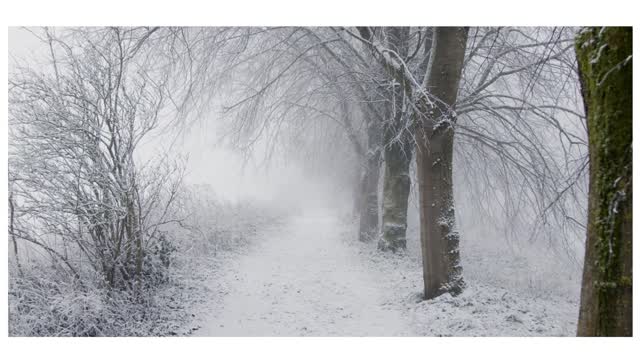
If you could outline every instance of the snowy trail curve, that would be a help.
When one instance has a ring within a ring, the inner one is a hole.
[[[344,243],[340,235],[341,226],[336,218],[322,213],[301,215],[293,218],[282,227],[265,235],[249,253],[241,256],[226,272],[224,281],[229,284],[229,292],[224,298],[222,308],[208,315],[203,327],[194,333],[195,336],[381,336],[408,335],[411,331],[401,312],[387,304],[388,295],[377,285],[375,272],[366,267],[355,251]]]

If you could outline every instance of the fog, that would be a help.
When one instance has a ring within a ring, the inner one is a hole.
[[[206,185],[222,200],[236,203],[240,201],[255,201],[275,209],[295,212],[307,208],[312,209],[333,207],[342,211],[349,206],[350,197],[348,185],[339,174],[343,171],[334,163],[320,170],[317,163],[300,164],[302,159],[293,159],[281,149],[268,159],[264,157],[267,145],[264,139],[260,139],[255,146],[258,150],[249,154],[224,140],[229,131],[225,126],[220,105],[186,124],[175,124],[172,117],[165,117],[160,120],[161,126],[147,137],[136,152],[140,162],[145,162],[160,154],[167,154],[172,160],[184,163],[184,181],[186,185]],[[41,68],[45,71],[49,71],[51,66],[46,58],[49,50],[47,44],[36,37],[31,31],[38,32],[39,28],[27,28],[9,27],[9,45],[10,67],[26,63],[31,67]],[[56,28],[53,32],[62,32],[63,28]],[[211,99],[215,103],[219,103],[221,99]]]
[[[278,210],[298,211],[308,208],[344,207],[345,200],[345,185],[338,182],[342,179],[329,176],[319,176],[305,172],[304,165],[298,161],[285,158],[288,154],[276,153],[270,160],[265,160],[261,151],[247,154],[224,142],[225,126],[215,118],[221,115],[214,113],[205,115],[203,119],[189,125],[187,129],[168,136],[167,131],[162,131],[143,145],[139,154],[141,161],[152,158],[155,153],[168,153],[173,159],[184,161],[185,168],[184,181],[186,185],[207,185],[221,199],[232,202],[247,201],[255,201]],[[320,170],[325,174],[334,174],[336,166]],[[260,141],[256,147],[265,147],[264,142]]]
[[[122,287],[122,298],[113,298],[115,310],[143,280],[131,281],[129,272],[153,274],[153,287],[174,301],[184,286],[192,291],[182,303],[198,324],[175,318],[161,320],[168,328],[139,328],[126,323],[98,334],[94,328],[69,331],[70,335],[166,334],[195,335],[473,335],[572,334],[579,295],[586,220],[586,131],[573,61],[573,29],[520,29],[472,28],[463,56],[457,113],[448,104],[444,124],[455,124],[456,135],[449,161],[451,199],[447,193],[422,204],[423,210],[441,207],[436,224],[446,236],[460,240],[447,254],[455,253],[468,288],[458,301],[444,295],[426,306],[415,299],[426,295],[424,229],[430,230],[420,214],[418,151],[421,83],[390,81],[385,70],[394,67],[385,56],[375,57],[376,47],[348,28],[337,35],[325,28],[127,29],[124,41],[119,30],[96,28],[69,37],[92,46],[70,50],[89,53],[88,60],[55,63],[72,80],[62,87],[47,44],[26,29],[9,28],[10,69],[38,74],[30,93],[15,86],[15,99],[35,98],[44,92],[52,97],[31,108],[16,99],[10,127],[10,178],[15,184],[18,225],[28,239],[15,247],[14,273],[23,271],[17,254],[42,248],[56,266],[70,268],[77,278],[96,285],[90,299],[105,288]],[[417,75],[432,67],[426,39],[433,31],[428,28],[384,28],[368,34],[389,41],[406,30],[406,43],[416,47],[414,58],[405,60]],[[121,91],[129,102],[118,103],[119,87],[112,87],[111,70],[124,67],[101,53],[94,55],[94,43],[125,42],[132,50],[130,69],[121,72],[133,78]],[[109,121],[110,141],[73,143],[93,129],[67,136],[88,121]],[[66,96],[87,82],[96,87],[95,116]],[[157,120],[137,143],[120,133],[140,131],[138,123],[155,112]],[[15,333],[47,333],[18,320]],[[107,92],[117,89],[112,112],[112,95],[101,97],[103,76],[108,79]],[[94,159],[82,160],[94,151],[106,155],[108,167]],[[113,143],[131,151],[130,158],[112,154]],[[405,309],[415,312],[419,329],[409,327]],[[65,170],[53,183],[49,160]],[[504,50],[483,46],[483,39],[492,37]],[[428,165],[435,168],[445,156],[442,150]],[[38,87],[46,77],[51,85],[48,93]],[[448,320],[439,323],[439,313],[451,310]],[[423,180],[435,191],[438,179]],[[41,145],[45,160],[33,157]],[[65,200],[76,195],[80,200],[69,206]],[[505,56],[504,63],[496,64],[494,56]],[[158,314],[167,315],[160,300]],[[31,127],[46,135],[28,133]],[[479,321],[476,312],[489,314]],[[248,328],[237,325],[247,318]],[[129,243],[127,255],[120,244]]]

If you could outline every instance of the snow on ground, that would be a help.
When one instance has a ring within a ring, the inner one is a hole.
[[[263,231],[246,251],[238,254],[227,254],[217,261],[217,268],[201,280],[208,289],[209,298],[194,313],[194,336],[520,336],[571,336],[575,334],[578,304],[570,299],[550,296],[538,297],[475,281],[457,298],[446,295],[427,301],[421,301],[422,280],[421,265],[414,257],[378,253],[374,244],[364,244],[356,241],[354,225],[339,221],[336,217],[323,212],[300,214],[279,226]]]
[[[401,311],[390,306],[378,287],[376,279],[358,256],[342,242],[338,230],[341,226],[335,218],[321,214],[306,214],[292,218],[283,228],[270,231],[245,255],[232,264],[222,282],[231,286],[221,308],[209,314],[201,329],[195,332],[195,336],[357,336],[410,335],[409,327]]]
[[[386,293],[395,294],[389,301],[402,309],[405,316],[411,320],[412,335],[417,336],[575,336],[578,314],[578,303],[572,300],[554,296],[536,297],[530,294],[517,292],[479,282],[470,283],[462,294],[456,297],[446,294],[431,300],[425,301],[421,299],[422,284],[422,271],[420,262],[405,256],[379,253],[372,244],[355,244],[360,250],[361,255],[370,264],[371,268],[386,275],[379,278],[379,286],[386,288]]]

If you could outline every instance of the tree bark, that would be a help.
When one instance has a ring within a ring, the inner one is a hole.
[[[590,28],[583,30],[576,39],[576,48],[589,137],[590,175],[587,236],[577,336],[632,336],[632,58],[632,27],[606,28]]]
[[[9,207],[10,215],[9,226],[9,230],[11,238],[13,245],[14,254],[17,267],[19,276],[23,278],[23,273],[21,265],[18,254],[18,247],[16,239],[14,226],[15,220],[15,212],[13,198],[13,192],[9,191]]]
[[[385,166],[383,187],[382,226],[382,233],[378,243],[378,248],[383,251],[390,251],[395,252],[406,249],[406,238],[408,199],[410,191],[410,166],[412,147],[406,128],[406,112],[404,108],[404,89],[408,84],[399,84],[396,79],[387,92],[386,113],[387,119],[383,125],[384,143],[384,160]],[[408,43],[410,31],[409,27],[392,27],[387,29],[388,47],[405,60],[408,54]]]
[[[378,244],[378,248],[383,251],[389,251],[396,252],[406,249],[406,236],[407,222],[408,200],[411,186],[410,175],[411,148],[408,141],[404,144],[394,144],[390,145],[385,148],[385,165],[383,191],[383,198],[382,235]]]
[[[418,142],[416,152],[419,188],[420,222],[420,232],[423,264],[424,286],[424,298],[430,299],[447,292],[457,296],[464,288],[459,249],[459,236],[455,224],[455,213],[453,193],[452,169],[455,114],[452,109],[456,101],[464,58],[468,29],[460,27],[435,28],[430,62],[425,87],[430,93],[431,104],[427,98],[423,96],[418,104],[419,113]]]
[[[369,136],[369,141],[374,143],[369,145],[367,156],[367,161],[361,184],[361,195],[359,238],[360,241],[367,242],[376,236],[378,229],[378,183],[380,168],[380,155],[379,146],[375,136]]]

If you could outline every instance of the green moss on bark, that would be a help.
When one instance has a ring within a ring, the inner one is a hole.
[[[585,265],[578,335],[595,336],[610,336],[631,335],[631,294],[632,276],[631,272],[632,166],[632,28],[589,28],[582,31],[576,40],[576,51],[586,112],[589,138],[590,167],[589,219],[585,260]]]

